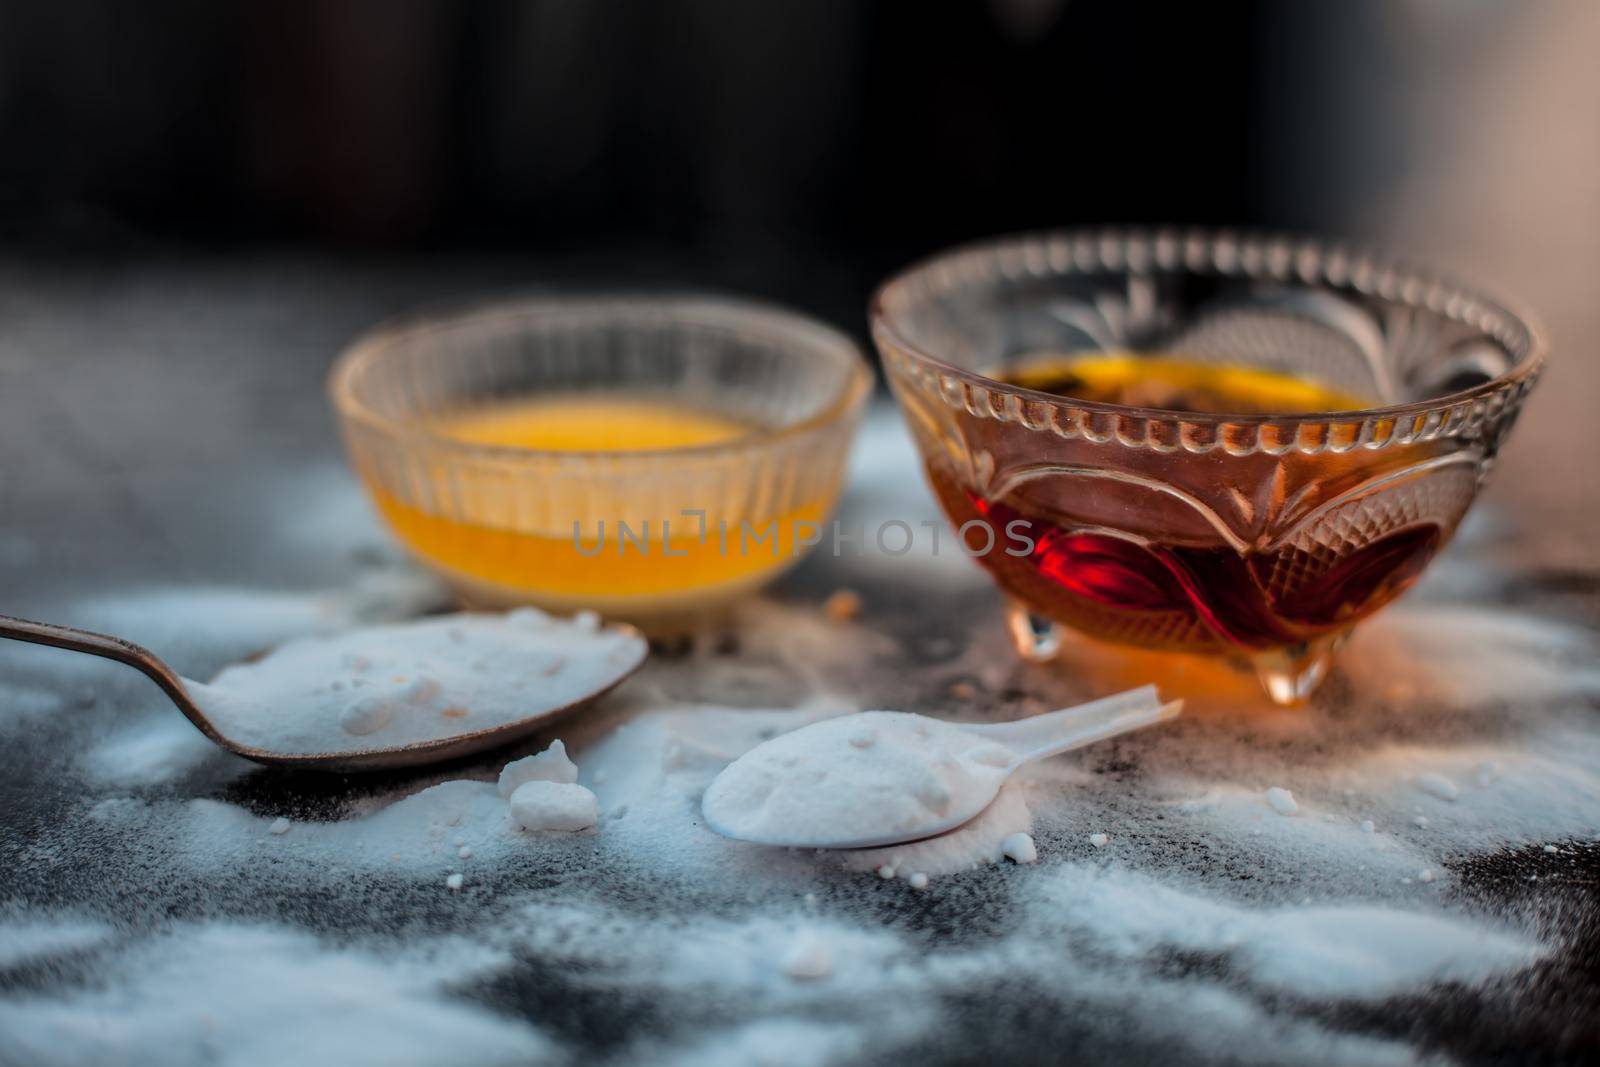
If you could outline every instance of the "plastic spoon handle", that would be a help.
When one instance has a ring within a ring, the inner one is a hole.
[[[1155,685],[1148,685],[1075,706],[1005,723],[985,724],[960,724],[963,729],[985,736],[1028,758],[1025,754],[1050,744],[1064,733],[1103,723],[1125,712],[1157,709],[1162,703]]]
[[[1087,725],[1080,729],[1059,734],[1049,742],[1031,750],[1019,753],[1019,766],[1177,717],[1181,712],[1184,702],[1177,700],[1156,707],[1122,712],[1102,722]]]

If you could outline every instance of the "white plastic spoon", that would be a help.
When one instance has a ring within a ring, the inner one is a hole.
[[[1176,717],[1182,701],[1163,704],[1152,685],[1070,708],[1001,724],[954,723],[910,713],[871,711],[823,720],[762,743],[726,767],[705,791],[701,809],[709,827],[723,836],[765,845],[836,849],[879,847],[936,836],[957,828],[980,814],[994,799],[1006,778],[1028,763]]]

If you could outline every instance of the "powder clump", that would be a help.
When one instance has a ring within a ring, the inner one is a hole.
[[[1417,787],[1424,792],[1437,798],[1448,801],[1456,801],[1460,795],[1459,787],[1448,778],[1441,774],[1435,773],[1425,773],[1417,776],[1416,783]]]
[[[371,695],[361,698],[346,707],[340,714],[340,725],[347,733],[357,736],[369,735],[384,727],[392,720],[395,710],[394,702],[380,695]]]
[[[568,756],[563,742],[557,738],[543,752],[510,762],[502,770],[497,784],[500,796],[508,798],[523,784],[535,780],[572,784],[578,781],[578,769]]]
[[[1004,856],[1019,864],[1028,864],[1035,863],[1038,857],[1036,845],[1031,835],[1027,833],[1016,833],[1005,838],[1001,845],[1001,849]]]
[[[510,797],[511,816],[518,826],[527,831],[581,831],[594,826],[598,819],[598,807],[595,795],[580,785],[543,780],[531,780],[517,787]]]
[[[784,972],[793,979],[804,981],[818,980],[829,976],[834,970],[833,954],[825,943],[811,933],[801,933],[793,942],[785,955],[783,962]]]
[[[1280,787],[1271,787],[1264,791],[1265,802],[1279,815],[1288,816],[1295,814],[1298,810],[1299,806],[1290,790]]]

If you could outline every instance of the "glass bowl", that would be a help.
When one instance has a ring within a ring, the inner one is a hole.
[[[709,298],[598,297],[530,300],[380,329],[354,342],[331,368],[329,388],[352,465],[396,537],[475,605],[531,604],[562,611],[588,608],[645,622],[696,611],[757,587],[800,559],[836,503],[850,443],[873,379],[858,346],[845,336],[809,319],[761,304]],[[531,403],[547,427],[565,411],[578,421],[580,448],[525,446],[458,432],[462,418]],[[735,426],[731,436],[680,446],[628,447],[629,435],[658,408]],[[595,448],[593,438],[623,442]]]
[[[1324,676],[1334,650],[1354,624],[1400,595],[1451,537],[1487,475],[1545,359],[1543,338],[1527,318],[1472,290],[1370,256],[1301,240],[1208,233],[1056,232],[992,241],[937,256],[885,282],[870,304],[873,335],[942,507],[1011,600],[1009,622],[1020,653],[1045,660],[1059,651],[1065,627],[1103,640],[1155,649],[1228,656],[1254,667],[1271,699],[1286,704],[1305,699]],[[1180,354],[1185,360],[1301,375],[1378,402],[1367,409],[1303,414],[1203,414],[1080,400],[1002,382],[993,377],[1042,353]]]

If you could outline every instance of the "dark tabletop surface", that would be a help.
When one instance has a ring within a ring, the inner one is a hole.
[[[0,612],[81,624],[118,622],[199,677],[252,650],[238,634],[290,634],[310,625],[308,602],[361,580],[400,613],[438,606],[433,589],[398,558],[344,471],[321,381],[339,345],[377,320],[415,307],[537,287],[552,271],[516,262],[364,263],[286,254],[252,259],[180,259],[96,267],[11,261],[0,275]],[[1600,825],[1586,837],[1458,851],[1448,862],[1444,904],[1538,932],[1548,951],[1533,965],[1473,983],[1426,982],[1379,999],[1300,996],[1240,984],[1214,954],[1156,945],[1100,975],[985,970],[904,991],[783,999],[732,983],[719,994],[565,969],[536,938],[509,945],[495,963],[449,971],[448,988],[415,995],[422,1020],[439,1000],[481,1005],[474,1026],[505,1029],[503,1045],[474,1031],[437,1048],[421,1037],[399,1058],[417,1062],[618,1061],[826,1062],[1105,1059],[1140,1061],[1589,1062],[1600,1043]],[[226,926],[308,934],[302,976],[308,990],[341,989],[338,969],[372,946],[496,943],[506,915],[530,901],[559,900],[559,879],[515,871],[461,896],[401,878],[342,887],[244,869],[198,874],[145,838],[95,836],[83,813],[113,799],[156,805],[206,796],[262,815],[339,819],[353,802],[410,793],[440,773],[346,778],[245,769],[219,756],[143,784],[111,785],[84,771],[104,737],[171,711],[137,675],[20,644],[0,651],[0,997],[17,1034],[0,1037],[0,1062],[72,1062],[80,1046],[111,1062],[254,1062],[240,1001],[197,993],[193,1018],[166,1002],[184,998],[137,963],[148,942]],[[1542,387],[1444,577],[1421,592],[1423,603],[1463,603],[1556,622],[1589,648],[1560,662],[1573,676],[1593,674],[1593,633],[1600,621],[1600,566],[1593,549],[1596,490],[1586,413],[1596,372],[1575,360]],[[998,599],[984,582],[816,558],[783,580],[772,594],[780,603],[809,606],[846,584],[863,593],[866,625],[890,638],[891,648],[851,679],[876,706],[957,710],[944,694],[980,638],[998,630]],[[1000,935],[1006,889],[984,873],[952,877],[943,892],[875,899],[848,877],[817,883],[829,919],[890,930],[929,961]],[[649,881],[616,876],[595,890],[618,915],[669,925],[686,917],[749,916],[763,908],[726,883],[661,900]],[[1007,668],[975,678],[1002,717],[1070,694],[1074,686],[1046,673]],[[1593,778],[1599,731],[1592,681],[1527,698],[1562,705],[1576,758]],[[1339,677],[1306,715],[1335,725],[1360,717],[1361,685]],[[106,1045],[32,1044],[46,1023],[74,1032],[123,1027]],[[177,591],[214,616],[176,627],[159,591]],[[1198,848],[1184,861],[1195,878],[1217,876],[1229,858]],[[1421,744],[1428,731],[1378,716],[1359,721]],[[746,700],[780,705],[793,695],[756,679]],[[859,489],[845,507],[865,512],[896,506]],[[143,996],[169,1029],[132,1026]],[[492,773],[504,756],[449,769],[444,776]],[[877,414],[864,445],[879,448],[894,423]],[[1503,701],[1471,721],[1507,723],[1517,710]],[[913,474],[901,484],[909,508],[928,507]],[[1600,821],[1600,799],[1577,788],[1577,809]],[[1196,1011],[1192,1026],[1162,1021],[1179,1001]],[[1127,766],[1096,765],[1101,776],[1138,775],[1138,748]],[[310,1018],[262,993],[291,1028]],[[896,1013],[921,1011],[927,1026],[892,1027]],[[1290,874],[1264,867],[1247,875],[1262,886]],[[238,1042],[186,1044],[212,1028]],[[275,603],[281,616],[229,627]],[[369,1023],[353,1008],[343,1038]],[[336,1046],[306,1045],[307,1063]],[[1233,998],[1208,1016],[1208,996]],[[1562,319],[1568,337],[1584,318]]]

